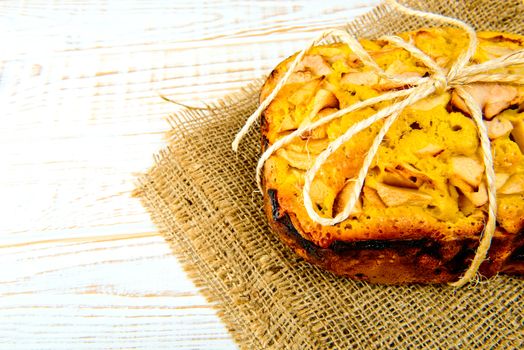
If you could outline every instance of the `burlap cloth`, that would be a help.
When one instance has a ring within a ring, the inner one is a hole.
[[[171,117],[170,145],[155,158],[155,164],[141,180],[137,193],[192,279],[209,301],[216,306],[218,313],[241,348],[248,349],[281,348],[299,349],[402,348],[464,348],[524,348],[524,281],[502,276],[457,290],[447,286],[426,286],[420,285],[394,286],[372,285],[334,276],[299,259],[270,232],[262,209],[261,196],[255,192],[254,170],[259,153],[259,134],[254,130],[241,145],[241,154],[232,153],[230,144],[235,134],[257,106],[261,80],[253,83],[237,94],[227,97],[207,110],[186,110]],[[479,30],[500,30],[523,34],[524,4],[518,1],[406,2],[411,7],[440,13],[467,21]],[[382,4],[372,12],[350,23],[346,29],[357,37],[370,37],[412,29],[431,24],[391,12]]]

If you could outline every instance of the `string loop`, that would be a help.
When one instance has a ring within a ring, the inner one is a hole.
[[[384,36],[379,38],[406,50],[414,57],[422,62],[431,72],[429,77],[408,77],[394,76],[383,71],[356,39],[344,31],[333,29],[323,32],[295,56],[287,71],[268,96],[248,119],[233,141],[232,148],[237,151],[239,143],[250,127],[270,104],[287,81],[306,53],[321,40],[331,35],[347,45],[365,66],[369,67],[381,77],[394,82],[408,85],[407,89],[385,93],[354,104],[324,117],[310,124],[302,126],[291,133],[279,139],[262,154],[257,165],[256,172],[257,185],[262,192],[261,175],[264,164],[276,151],[305,133],[326,124],[351,112],[386,101],[401,99],[360,122],[354,124],[317,156],[313,165],[306,173],[303,191],[304,205],[308,214],[313,221],[322,225],[335,225],[347,219],[358,201],[367,173],[384,137],[391,126],[406,107],[434,93],[441,94],[453,88],[463,100],[477,126],[481,147],[482,159],[484,163],[488,193],[488,219],[472,262],[462,277],[451,285],[460,287],[474,279],[482,262],[487,255],[496,227],[496,195],[494,167],[490,143],[486,127],[483,121],[481,107],[462,86],[476,82],[494,81],[517,84],[524,84],[523,77],[515,74],[511,75],[489,74],[493,70],[524,63],[524,49],[480,64],[467,66],[477,47],[477,38],[474,28],[460,20],[432,13],[424,12],[408,8],[392,0],[387,0],[392,8],[406,14],[449,24],[456,26],[464,30],[468,36],[469,42],[465,51],[460,54],[447,73],[430,57],[413,45],[396,36]],[[314,208],[310,194],[312,182],[322,166],[333,153],[359,132],[369,127],[380,119],[385,121],[368,151],[357,177],[348,201],[342,211],[333,218],[321,217]]]

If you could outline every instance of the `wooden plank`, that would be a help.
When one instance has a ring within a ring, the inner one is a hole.
[[[232,345],[223,326],[216,317],[215,313],[187,278],[162,238],[144,232],[144,237],[127,237],[123,240],[112,237],[99,237],[95,241],[89,237],[61,242],[43,242],[22,246],[0,248],[0,264],[17,268],[3,269],[0,287],[0,309],[2,313],[0,320],[0,339],[9,340],[8,344],[23,348],[60,348],[69,346],[80,348],[89,346],[122,348],[137,347],[151,348],[175,346],[179,348],[219,348]]]

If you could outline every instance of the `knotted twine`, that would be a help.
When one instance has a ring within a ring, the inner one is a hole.
[[[500,82],[524,85],[524,76],[512,74],[489,74],[493,70],[524,63],[524,49],[480,64],[466,66],[477,49],[477,39],[475,29],[463,21],[441,15],[411,9],[399,4],[394,0],[387,0],[392,7],[403,13],[454,25],[464,30],[469,38],[467,49],[460,54],[447,73],[426,54],[413,45],[396,36],[385,36],[378,38],[406,50],[414,57],[423,62],[432,73],[427,77],[413,77],[407,78],[388,74],[374,61],[358,40],[344,31],[332,29],[323,32],[298,53],[282,78],[253,114],[248,119],[236,136],[232,144],[233,151],[237,152],[241,140],[286,83],[305,54],[315,45],[328,36],[337,38],[347,45],[365,66],[369,67],[381,77],[393,82],[409,86],[408,89],[386,93],[357,103],[326,116],[310,124],[302,126],[278,140],[263,153],[258,162],[256,169],[256,179],[258,187],[261,191],[261,175],[264,164],[275,151],[289,143],[297,137],[346,114],[381,102],[405,98],[382,109],[370,117],[352,125],[339,137],[329,144],[325,151],[319,154],[311,168],[306,172],[303,190],[304,205],[309,216],[313,221],[325,226],[338,224],[348,218],[360,196],[365,179],[373,160],[384,137],[392,125],[406,107],[434,93],[440,94],[452,88],[465,103],[478,129],[488,194],[488,219],[480,236],[479,244],[472,262],[462,277],[449,285],[461,287],[477,276],[478,269],[487,255],[496,227],[496,213],[497,209],[496,198],[495,177],[491,146],[486,127],[483,120],[481,107],[467,90],[467,84],[475,82]],[[320,217],[314,209],[310,194],[311,185],[318,171],[328,158],[355,135],[381,119],[385,119],[384,123],[374,140],[364,160],[353,187],[350,197],[343,210],[333,218]]]

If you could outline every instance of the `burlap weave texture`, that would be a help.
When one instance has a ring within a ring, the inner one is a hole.
[[[241,348],[250,349],[281,348],[312,349],[335,348],[339,349],[424,348],[437,349],[464,348],[524,348],[524,304],[522,280],[508,277],[496,277],[476,285],[456,290],[447,286],[391,286],[373,285],[338,277],[314,267],[298,258],[269,231],[262,208],[262,198],[256,191],[254,171],[260,150],[259,135],[255,130],[242,142],[240,154],[233,153],[230,146],[234,135],[257,106],[259,89],[263,81],[257,81],[237,94],[228,97],[208,110],[188,110],[171,116],[170,146],[156,157],[156,163],[143,178],[137,191],[151,215],[194,281],[208,299],[215,304],[226,325]],[[436,2],[408,1],[409,6],[463,19],[479,30],[498,30],[523,34],[524,4],[520,1],[482,1]],[[389,11],[387,5],[381,5],[373,12],[350,23],[346,29],[357,37],[374,37],[417,28],[432,24]]]

